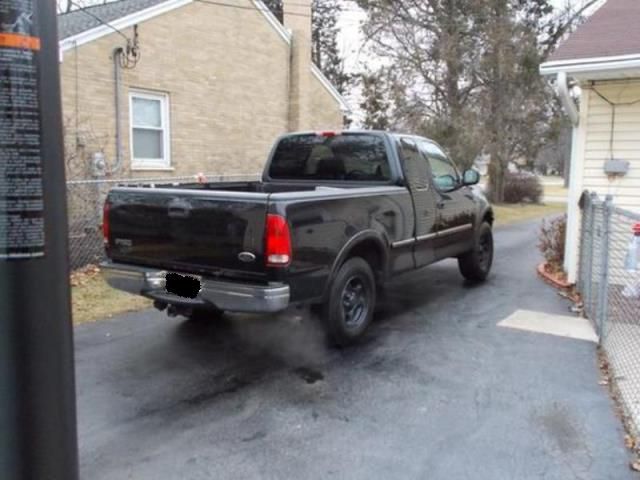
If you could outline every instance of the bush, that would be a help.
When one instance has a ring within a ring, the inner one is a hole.
[[[543,188],[539,178],[535,175],[528,173],[507,173],[504,180],[504,203],[539,203],[543,194]]]
[[[563,271],[566,234],[566,228],[567,216],[564,215],[549,221],[543,220],[542,225],[540,230],[538,247],[547,263],[548,269],[553,273],[557,273]]]

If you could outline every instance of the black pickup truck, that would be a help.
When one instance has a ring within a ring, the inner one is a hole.
[[[390,278],[449,257],[457,257],[461,274],[471,281],[483,281],[489,273],[493,258],[492,209],[483,195],[471,186],[478,184],[479,173],[468,169],[462,175],[436,142],[416,136],[370,131],[294,133],[278,138],[260,181],[180,184],[145,184],[111,189],[104,207],[104,238],[108,260],[101,269],[110,286],[153,299],[156,308],[189,317],[214,316],[225,311],[248,312],[278,312],[292,305],[314,305],[321,310],[330,339],[339,344],[348,344],[362,335],[372,318],[379,288]]]

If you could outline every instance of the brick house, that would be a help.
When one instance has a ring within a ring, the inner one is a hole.
[[[342,128],[344,111],[349,108],[344,99],[311,61],[311,0],[285,0],[283,26],[260,0],[225,0],[219,3],[200,0],[120,0],[59,16],[60,62],[68,178],[180,176],[204,172],[225,174],[260,172],[275,137],[288,131]],[[139,57],[126,56],[127,39],[132,46],[136,33]],[[100,169],[102,158],[107,167]]]

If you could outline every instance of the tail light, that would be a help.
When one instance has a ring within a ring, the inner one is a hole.
[[[291,263],[292,257],[290,230],[287,222],[285,218],[279,215],[267,214],[265,250],[266,265],[272,267],[286,267]]]
[[[340,133],[339,132],[331,131],[320,131],[322,132],[318,132],[317,135],[320,136],[327,138],[331,138],[336,136]]]
[[[108,244],[110,231],[109,219],[109,215],[110,205],[106,200],[103,207],[103,220],[102,224],[103,238],[105,244]]]

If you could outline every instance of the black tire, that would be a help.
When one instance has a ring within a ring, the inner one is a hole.
[[[199,323],[200,322],[209,322],[219,320],[223,317],[225,312],[221,310],[214,308],[194,308],[186,317],[188,321]]]
[[[488,276],[492,267],[494,249],[491,225],[487,222],[483,222],[476,233],[473,249],[459,257],[458,262],[460,273],[468,280],[475,282],[483,282]]]
[[[325,307],[323,316],[329,338],[332,343],[339,346],[346,346],[354,343],[361,338],[371,322],[376,304],[376,286],[373,272],[369,264],[361,258],[355,257],[348,260],[342,265],[331,284],[328,301]]]

